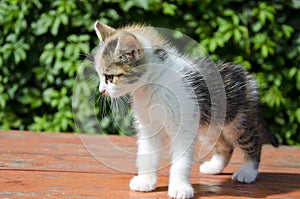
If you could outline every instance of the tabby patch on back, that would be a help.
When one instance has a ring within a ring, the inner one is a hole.
[[[221,133],[210,131],[206,142],[214,146],[215,152],[211,159],[200,166],[200,172],[208,174],[220,174],[229,161],[235,147],[241,148],[244,153],[244,160],[241,168],[232,175],[233,180],[244,183],[253,183],[257,177],[262,144],[270,143],[274,146],[278,146],[278,142],[269,130],[262,117],[256,83],[252,75],[245,71],[242,66],[229,63],[214,63],[206,59],[193,59],[181,54],[153,28],[140,25],[131,25],[119,29],[115,29],[97,21],[94,27],[100,42],[95,55],[95,67],[100,79],[99,92],[111,98],[117,98],[130,93],[135,116],[138,141],[137,161],[138,175],[133,178],[130,183],[130,189],[143,192],[155,190],[157,180],[156,172],[159,161],[160,151],[163,146],[162,137],[166,134],[172,142],[170,152],[172,160],[168,192],[169,196],[175,198],[191,198],[195,195],[189,179],[193,160],[195,135],[194,131],[195,123],[200,135],[212,125],[216,131],[221,129]],[[222,85],[213,87],[212,93],[208,85],[214,85],[215,77],[210,71],[215,68],[221,76]],[[225,103],[212,103],[214,99],[219,99],[223,90],[225,90]],[[225,106],[225,118],[216,113],[223,107],[220,106]],[[165,115],[161,110],[158,106],[163,108]],[[169,93],[166,88],[172,89]]]

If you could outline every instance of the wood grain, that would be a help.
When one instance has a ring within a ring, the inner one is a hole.
[[[168,198],[167,193],[169,162],[167,147],[163,152],[159,172],[159,179],[157,188],[154,192],[144,193],[130,191],[128,184],[136,171],[135,164],[136,141],[134,137],[106,136],[100,135],[40,133],[21,131],[0,131],[0,198],[131,198],[135,199],[144,198]],[[200,164],[210,156],[201,159],[195,152],[195,162],[193,166],[191,181],[195,190],[196,198],[300,198],[300,148],[284,146],[276,148],[267,145],[263,147],[260,171],[257,181],[253,184],[242,184],[231,181],[231,174],[240,167],[242,156],[240,149],[235,151],[230,163],[221,175],[208,175],[200,174],[198,170]]]

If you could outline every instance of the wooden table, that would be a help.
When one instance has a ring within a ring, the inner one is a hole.
[[[142,198],[168,198],[167,193],[169,162],[167,150],[163,152],[162,160],[160,165],[158,186],[155,191],[147,193],[134,192],[129,189],[129,182],[136,171],[135,162],[136,141],[134,137],[105,136],[101,135],[68,134],[41,133],[17,131],[0,131],[0,198],[108,198],[112,199],[129,198],[137,199]],[[300,198],[300,148],[283,146],[276,148],[267,145],[263,147],[259,178],[254,184],[243,184],[231,181],[231,175],[239,167],[242,160],[241,152],[236,149],[230,163],[221,175],[205,175],[198,172],[199,165],[205,160],[196,155],[191,179],[197,198]]]

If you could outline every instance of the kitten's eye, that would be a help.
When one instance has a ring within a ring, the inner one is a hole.
[[[114,83],[115,78],[117,78],[117,79],[121,77],[123,74],[121,73],[122,74],[114,75],[104,75],[105,77],[105,81],[106,85],[108,82],[113,83]]]
[[[105,75],[105,81],[106,85],[108,82],[112,83],[114,78],[114,75]]]

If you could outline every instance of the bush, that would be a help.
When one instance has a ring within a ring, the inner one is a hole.
[[[300,2],[295,0],[258,1],[228,0],[204,0],[200,3],[196,0],[185,1],[181,0],[168,1],[156,0],[130,0],[94,1],[58,0],[52,1],[30,0],[19,1],[15,0],[5,0],[0,2],[0,47],[0,109],[0,129],[25,129],[38,131],[71,132],[75,131],[72,112],[72,90],[79,67],[85,57],[97,44],[97,38],[93,31],[93,24],[95,20],[99,20],[112,26],[117,27],[133,22],[145,22],[150,25],[178,30],[190,36],[199,42],[214,59],[230,61],[243,64],[247,70],[255,73],[260,85],[261,97],[265,117],[271,128],[283,144],[300,145],[300,109],[299,105],[300,75],[299,65],[300,61]],[[108,116],[100,123],[107,133],[116,132],[116,127],[111,127],[112,117]]]

